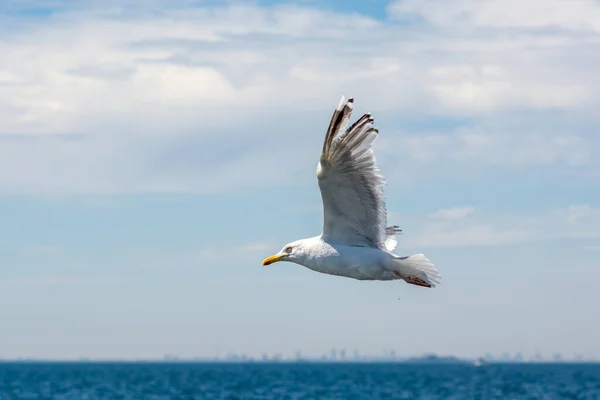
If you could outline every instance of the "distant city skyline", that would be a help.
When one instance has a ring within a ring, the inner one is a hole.
[[[176,362],[300,362],[397,362],[416,361],[461,362],[468,362],[479,359],[489,362],[527,363],[536,362],[549,363],[566,362],[600,362],[599,358],[580,354],[564,355],[559,353],[555,353],[547,357],[539,353],[529,354],[518,353],[512,354],[506,352],[496,355],[489,353],[473,357],[461,357],[450,354],[425,353],[420,355],[398,355],[395,350],[384,351],[380,354],[362,354],[357,349],[353,350],[352,357],[340,356],[347,350],[334,348],[315,356],[305,356],[300,350],[290,355],[279,353],[263,353],[259,356],[253,356],[242,353],[227,353],[223,355],[184,357],[168,353],[159,358],[139,359],[124,359],[114,358],[109,360],[118,361],[153,361]],[[34,360],[49,361],[58,360],[90,362],[107,360],[101,358],[96,359],[83,356],[70,359],[42,359],[17,357],[5,359],[0,356],[0,362],[6,362],[30,359]],[[341,355],[337,356],[338,350]]]

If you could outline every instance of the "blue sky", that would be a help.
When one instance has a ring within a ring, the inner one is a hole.
[[[433,0],[369,1],[226,2],[177,0],[166,5],[156,1],[24,2],[0,0],[0,190],[0,357],[92,358],[155,358],[167,353],[188,357],[234,353],[319,355],[335,347],[377,355],[388,349],[407,356],[429,352],[474,357],[487,352],[599,357],[600,320],[592,310],[600,301],[600,117],[600,79],[595,69],[600,59],[600,3],[591,0],[574,2],[531,0],[526,7],[511,0],[437,2]],[[374,150],[385,178],[390,223],[402,226],[397,253],[424,252],[440,269],[443,284],[431,291],[397,282],[360,282],[311,272],[291,263],[262,268],[261,260],[292,240],[320,233],[322,216],[315,171],[326,125],[341,95],[356,97],[356,116],[370,110],[381,133]]]

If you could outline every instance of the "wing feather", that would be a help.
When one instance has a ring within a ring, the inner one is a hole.
[[[395,225],[396,226],[387,227],[386,230],[386,236],[385,247],[388,252],[393,252],[397,244],[397,239],[396,235],[402,232],[402,231],[399,227]]]
[[[376,164],[372,149],[372,145],[377,137],[378,131],[373,125],[374,121],[368,113],[363,115],[354,123],[348,127],[353,107],[353,98],[345,101],[343,97],[333,114],[325,138],[317,170],[317,176],[322,198],[324,211],[323,238],[332,242],[386,249],[386,240],[389,232],[386,232],[387,214],[383,191],[385,181]]]

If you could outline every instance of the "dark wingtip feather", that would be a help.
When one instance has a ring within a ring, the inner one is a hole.
[[[327,131],[323,145],[322,152],[323,154],[327,152],[330,145],[338,130],[340,125],[346,116],[351,114],[353,107],[354,99],[355,98],[351,97],[344,101],[346,102],[341,102],[336,109],[333,114]]]

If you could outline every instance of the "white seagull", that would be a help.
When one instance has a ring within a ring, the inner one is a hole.
[[[323,203],[324,219],[322,233],[315,237],[297,240],[286,245],[276,254],[266,258],[263,262],[263,267],[279,261],[295,262],[317,272],[362,280],[392,280],[401,279],[410,284],[431,288],[440,283],[440,275],[436,267],[421,253],[402,257],[392,253],[397,245],[396,234],[402,231],[396,226],[387,227],[387,212],[383,193],[384,179],[377,166],[371,146],[379,134],[369,113],[365,114],[348,128],[353,107],[353,98],[346,99],[342,96],[340,103],[334,112],[326,134],[319,162],[316,170]]]

